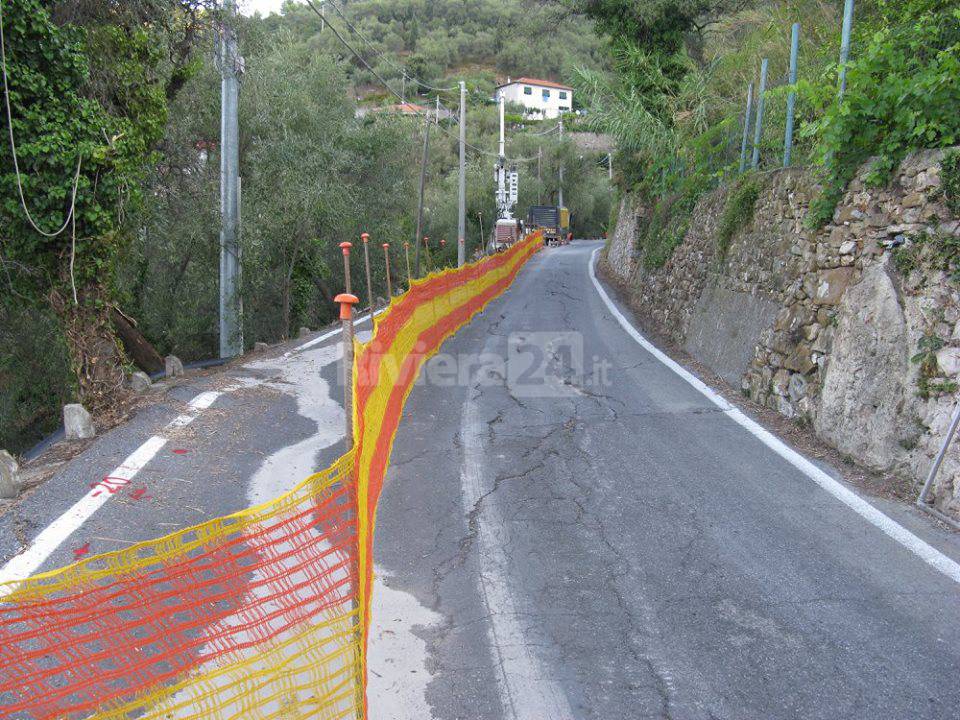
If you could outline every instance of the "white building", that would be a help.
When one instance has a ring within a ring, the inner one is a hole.
[[[509,103],[519,104],[528,109],[529,114],[547,118],[557,118],[563,112],[570,112],[572,108],[573,88],[551,81],[522,77],[515,80],[508,79],[506,83],[497,87],[496,92],[496,98],[498,102],[501,96]]]

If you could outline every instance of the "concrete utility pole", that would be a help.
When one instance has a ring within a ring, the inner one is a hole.
[[[612,157],[612,153],[608,152],[607,156],[608,166],[608,178],[611,183],[613,180],[613,172]]]
[[[563,189],[564,177],[564,170],[562,154],[561,154],[559,169],[559,182],[558,203],[559,207],[564,207]],[[562,111],[559,118],[559,135],[561,147],[561,153],[562,153],[562,144],[564,132],[563,116]]]
[[[221,40],[222,104],[221,123],[221,211],[220,266],[219,330],[220,358],[229,358],[241,355],[243,351],[242,304],[240,281],[241,248],[239,242],[239,134],[238,111],[239,79],[242,63],[238,50],[235,31],[236,0],[224,0],[224,21]]]
[[[462,267],[466,260],[465,244],[466,230],[466,85],[464,81],[460,81],[460,116],[459,139],[459,176],[458,199],[458,233],[457,266]]]
[[[420,252],[420,247],[423,217],[423,213],[425,182],[429,151],[430,121],[429,115],[425,114],[424,119],[424,139],[422,152],[420,178],[419,183],[419,196],[415,240],[415,273],[418,278],[421,273]]]

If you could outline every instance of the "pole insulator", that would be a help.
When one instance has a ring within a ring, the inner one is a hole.
[[[341,293],[334,298],[334,302],[339,303],[340,305],[340,320],[350,320],[352,316],[352,305],[359,303],[359,299],[354,295],[346,293]]]

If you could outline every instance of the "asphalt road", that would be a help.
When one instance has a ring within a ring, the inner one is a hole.
[[[787,718],[960,718],[960,591],[957,584],[870,524],[777,455],[633,340],[616,321],[589,278],[588,261],[597,244],[579,243],[537,254],[510,290],[446,344],[409,397],[379,513],[369,689],[371,719],[728,718],[732,720]],[[97,439],[0,519],[0,566],[23,549],[154,435],[167,442],[87,520],[50,541],[40,571],[161,535],[275,496],[343,452],[336,337],[297,352],[294,344],[159,388],[130,421]],[[870,498],[870,502],[947,555],[960,560],[960,541],[906,507]],[[207,391],[219,393],[209,409],[192,411],[188,403]],[[170,427],[185,412],[195,417],[188,425]]]
[[[720,718],[724,719],[960,718],[960,586],[823,490],[636,343],[616,321],[589,279],[588,261],[597,244],[577,243],[535,256],[510,291],[447,343],[409,399],[378,517],[377,558],[382,580],[394,593],[413,596],[419,620],[387,616],[373,642],[393,642],[398,651],[373,663],[422,688],[422,697],[396,696],[375,718]],[[956,537],[937,530],[910,509],[871,501],[954,559],[960,557]],[[462,381],[450,382],[455,365]]]

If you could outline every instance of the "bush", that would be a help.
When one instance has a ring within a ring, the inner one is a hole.
[[[750,173],[739,179],[729,192],[724,210],[720,222],[717,240],[717,259],[722,263],[725,259],[731,242],[735,234],[751,222],[754,215],[755,206],[762,188],[762,184],[756,174]]]
[[[960,19],[960,9],[945,0],[915,0],[895,5],[884,1],[879,3],[880,28],[868,41],[861,54],[848,65],[847,90],[842,102],[831,102],[822,119],[805,130],[820,136],[821,158],[827,170],[825,190],[812,206],[809,221],[814,227],[828,222],[844,189],[860,165],[870,157],[875,156],[868,179],[873,184],[881,184],[907,153],[918,148],[950,146],[960,141]]]

